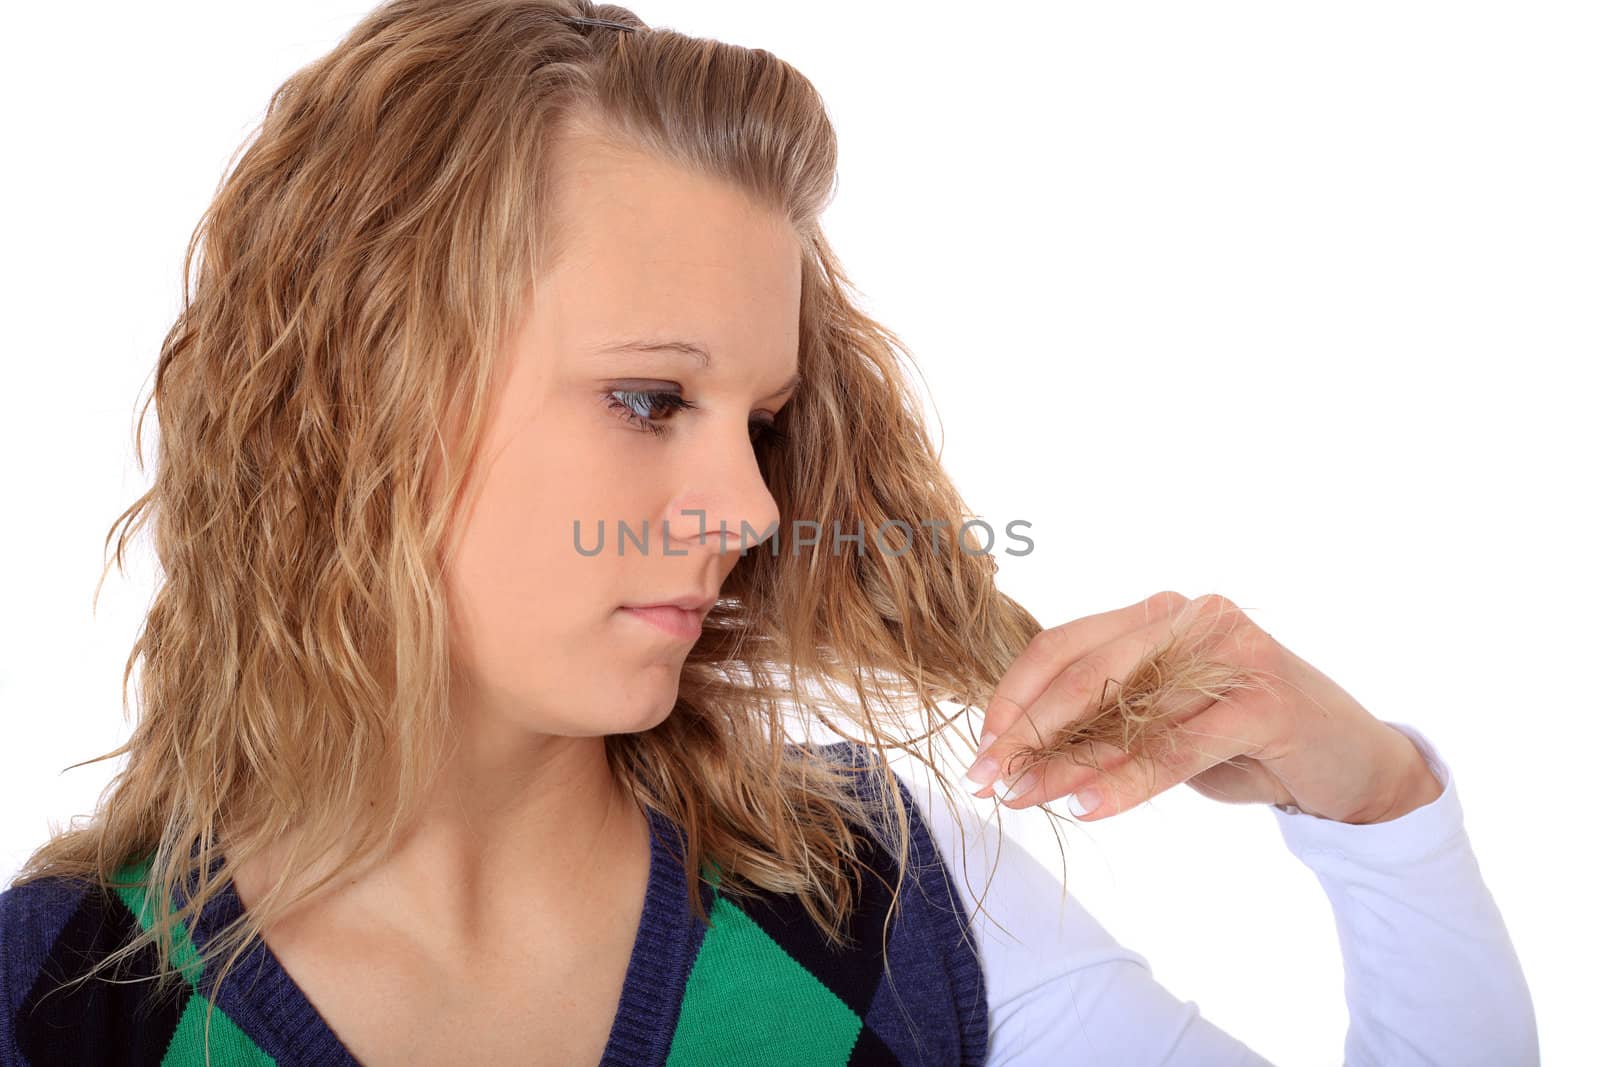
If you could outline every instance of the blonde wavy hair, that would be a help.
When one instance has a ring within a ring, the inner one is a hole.
[[[626,7],[575,0],[391,0],[371,12],[330,52],[288,78],[235,158],[187,246],[181,310],[161,346],[154,385],[134,432],[142,469],[144,420],[154,402],[161,430],[154,484],[111,524],[119,569],[130,538],[150,520],[162,581],[125,666],[122,697],[139,660],[139,715],[127,743],[91,761],[128,757],[87,822],[53,834],[13,881],[79,876],[113,889],[124,863],[149,855],[150,926],[100,966],[155,944],[159,985],[179,981],[170,942],[245,861],[294,831],[286,871],[256,904],[205,947],[204,960],[228,953],[223,975],[271,921],[347,867],[385,854],[413,814],[451,744],[449,635],[441,577],[453,512],[479,444],[497,351],[529,282],[552,256],[547,165],[562,129],[583,126],[732,184],[791,220],[803,248],[799,363],[805,383],[780,418],[787,437],[759,457],[783,519],[878,530],[897,518],[961,529],[971,516],[935,454],[908,377],[911,360],[899,338],[866,315],[817,222],[836,183],[836,135],[814,85],[771,52],[648,27]],[[965,531],[959,543],[901,536],[891,523],[883,552],[748,552],[731,573],[684,668],[673,713],[649,731],[605,737],[608,765],[638,799],[684,829],[690,907],[705,920],[696,878],[713,862],[720,892],[736,900],[745,887],[798,896],[832,945],[841,943],[860,863],[858,833],[873,833],[900,861],[890,916],[902,887],[910,824],[886,754],[896,748],[929,765],[947,802],[955,802],[925,745],[966,725],[1042,626],[994,584],[995,560]],[[1127,687],[1097,715],[1039,743],[1035,757],[1098,738],[1129,747],[1161,714]],[[786,740],[785,720],[797,709],[869,748],[870,764],[845,766]],[[1203,663],[1163,674],[1144,693],[1227,684]],[[327,863],[328,875],[288,897],[288,872]],[[633,31],[571,20],[621,21]]]

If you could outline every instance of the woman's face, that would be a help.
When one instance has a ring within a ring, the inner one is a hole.
[[[797,364],[801,277],[799,241],[783,216],[755,207],[737,189],[576,132],[557,149],[553,189],[562,248],[557,262],[535,283],[525,316],[510,336],[480,458],[458,520],[464,524],[446,570],[458,674],[471,686],[467,708],[546,734],[595,735],[643,731],[659,723],[675,705],[680,671],[695,638],[671,634],[624,606],[657,604],[681,597],[712,598],[739,559],[741,529],[760,531],[743,542],[748,550],[775,528],[779,513],[757,464],[752,440],[792,396]],[[709,362],[679,349],[620,348],[667,342],[699,346]],[[634,535],[619,546],[619,522]],[[674,398],[695,406],[675,410]]]

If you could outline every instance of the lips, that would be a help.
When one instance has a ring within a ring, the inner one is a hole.
[[[625,606],[621,609],[624,613],[655,627],[678,639],[693,641],[701,636],[703,612],[667,604],[646,606]]]

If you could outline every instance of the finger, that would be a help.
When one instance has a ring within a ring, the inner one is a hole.
[[[1050,685],[1058,673],[1069,664],[1120,636],[1149,625],[1152,621],[1173,617],[1189,600],[1178,593],[1166,591],[1124,608],[1089,616],[1040,631],[1029,643],[1003,676],[985,709],[982,731],[983,738],[997,737],[1011,729],[1024,712]]]
[[[1090,740],[1071,743],[1058,754],[1030,766],[1023,762],[1033,748],[1043,747],[1044,741],[1020,742],[999,757],[1000,771],[987,786],[972,789],[972,795],[980,800],[994,795],[1003,801],[1009,801],[1030,792],[1039,785],[1046,768],[1060,766],[1053,774],[1066,774],[1073,771],[1089,773],[1117,770],[1136,759],[1126,747],[1110,741]],[[1166,698],[1162,704],[1162,714],[1158,725],[1144,728],[1136,744],[1141,754],[1147,755],[1175,747],[1181,743],[1171,732],[1173,728],[1197,717],[1215,706],[1216,700],[1204,693],[1185,693]],[[991,751],[1001,751],[1007,738],[1003,737]]]
[[[1025,797],[1035,798],[1016,806],[1041,802],[1068,790],[1064,783],[1073,780],[1073,774],[1081,775],[1085,768],[1108,769],[1118,767],[1133,758],[1127,752],[1107,742],[1091,741],[1072,745],[1067,752],[1009,776],[1019,787],[1011,801],[1021,801]],[[1007,803],[1007,779],[998,777],[993,782],[971,793],[978,799],[995,798]]]
[[[1126,759],[1102,769],[1087,768],[1057,757],[1034,769],[1039,777],[1026,788],[1001,800],[1009,807],[1018,808],[1065,798],[1070,812],[1084,822],[1119,814],[1193,777],[1258,751],[1263,741],[1255,736],[1252,727],[1256,719],[1242,704],[1225,698],[1196,716],[1171,728],[1172,745],[1156,746],[1145,760]]]
[[[1146,658],[1174,638],[1174,616],[1168,616],[1119,636],[1065,664],[1055,664],[1050,681],[1027,707],[1019,709],[1015,718],[974,762],[967,774],[970,792],[979,797],[998,779],[1008,783],[1019,777],[1012,767],[1015,757],[1024,749],[1044,746],[1057,732],[1099,711],[1111,686],[1129,677]],[[1173,716],[1197,714],[1213,702],[1203,694],[1179,695],[1177,705],[1167,710]]]

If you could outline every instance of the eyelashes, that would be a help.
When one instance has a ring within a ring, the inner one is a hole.
[[[698,405],[675,392],[617,389],[606,393],[607,406],[618,414],[628,425],[659,438],[667,433],[667,422],[678,412],[698,409]],[[753,444],[781,445],[788,440],[787,435],[776,427],[775,418],[751,419],[749,424]]]
[[[618,389],[610,391],[606,394],[608,406],[618,413],[629,425],[657,436],[663,435],[667,428],[663,423],[678,411],[697,409],[697,405],[676,393],[655,391]]]

